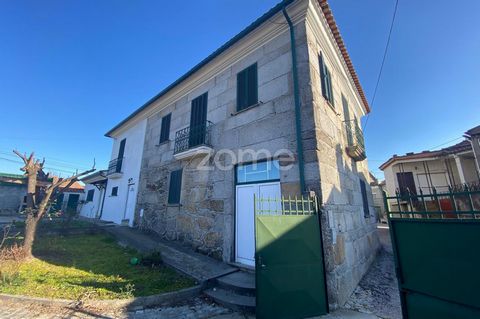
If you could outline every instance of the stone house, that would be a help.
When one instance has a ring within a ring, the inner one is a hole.
[[[369,112],[369,107],[326,0],[289,0],[277,5],[175,82],[147,102],[106,134],[114,140],[109,175],[115,177],[115,185],[108,178],[107,195],[115,187],[121,207],[107,211],[109,196],[105,201],[104,214],[110,215],[116,223],[127,218],[129,223],[155,232],[166,239],[179,241],[201,252],[221,260],[254,266],[253,195],[275,197],[315,192],[322,203],[321,217],[329,301],[334,306],[344,303],[374,259],[379,246],[376,230],[376,219],[362,134],[359,124],[360,118]],[[132,161],[129,169],[119,167],[118,162]]]

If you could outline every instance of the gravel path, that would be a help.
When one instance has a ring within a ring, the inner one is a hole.
[[[116,318],[127,319],[173,319],[194,318],[205,319],[209,318],[216,319],[245,319],[249,317],[222,307],[202,298],[197,298],[184,304],[173,307],[154,308],[130,312],[115,311],[107,312],[103,312],[93,309],[81,309],[54,307],[47,307],[35,305],[31,305],[8,303],[0,301],[0,318],[5,319],[28,319],[32,318],[43,319],[60,319],[64,318],[73,319],[111,319]]]
[[[379,233],[383,248],[367,273],[362,279],[360,283],[346,304],[345,308],[373,314],[382,318],[397,319],[402,319],[400,300],[394,265],[394,258],[392,252],[391,245],[389,237],[388,228],[379,228]]]

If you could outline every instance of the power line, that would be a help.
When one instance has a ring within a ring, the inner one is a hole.
[[[386,44],[384,52],[382,61],[374,91],[371,103],[370,104],[370,108],[373,109],[373,107],[375,100],[382,73],[386,58],[389,46],[395,20],[398,6],[399,0],[396,0],[392,19]],[[370,114],[371,113],[368,113],[366,119],[363,131],[365,132],[368,122]]]
[[[85,169],[91,168],[85,165],[82,165],[64,160],[57,159],[50,157],[35,156],[39,158],[44,158],[53,166],[57,166],[65,168],[76,169],[80,168]],[[10,152],[2,151],[0,151],[0,154],[17,158],[17,156]],[[66,163],[64,164],[55,164],[55,162],[60,163]]]
[[[45,166],[44,168],[48,170],[62,172],[70,174],[74,174],[75,172],[75,170],[71,170],[69,171],[61,169],[55,168],[56,167]],[[8,159],[9,158],[0,157],[0,160],[2,160],[18,164],[20,164],[24,165],[24,163],[20,161],[16,160]]]
[[[456,141],[460,139],[462,139],[465,137],[461,136],[463,137],[459,137],[448,141],[433,147],[432,147],[427,150],[432,150],[439,147],[450,143]]]

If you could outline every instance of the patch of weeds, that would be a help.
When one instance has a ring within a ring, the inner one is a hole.
[[[132,298],[134,297],[134,293],[136,289],[135,290],[135,285],[131,283],[129,283],[123,287],[122,288],[121,286],[119,295],[122,296],[119,298],[126,298],[124,299]]]
[[[141,263],[143,266],[152,267],[157,267],[163,265],[163,260],[160,251],[155,251],[151,253],[143,256],[141,258]]]

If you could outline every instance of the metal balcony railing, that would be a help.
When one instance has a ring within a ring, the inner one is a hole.
[[[125,158],[117,158],[109,162],[108,170],[107,172],[107,176],[110,175],[117,173],[122,173],[122,169],[123,159]]]
[[[192,127],[187,127],[176,132],[175,137],[174,154],[177,154],[199,146],[211,146],[211,128],[213,124],[208,120],[205,124]]]
[[[364,138],[363,133],[360,127],[356,121],[349,121],[345,122],[345,126],[346,130],[348,144],[346,150],[349,156],[353,158],[354,160],[359,161],[363,160],[366,158]]]

